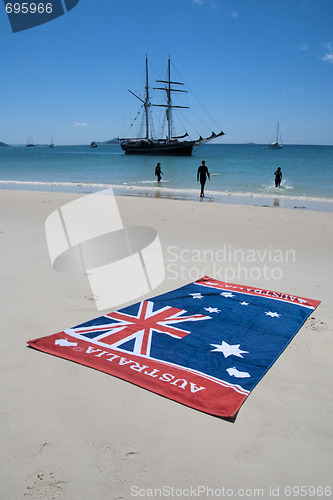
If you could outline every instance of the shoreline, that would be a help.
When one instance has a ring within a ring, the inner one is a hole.
[[[320,211],[321,212],[333,212],[333,199],[329,199],[309,197],[298,197],[288,196],[279,192],[270,194],[248,193],[218,192],[206,189],[204,199],[199,199],[199,189],[194,190],[172,189],[161,186],[151,187],[129,186],[124,186],[116,184],[95,184],[91,183],[53,182],[19,181],[3,180],[0,183],[0,190],[21,191],[29,191],[57,193],[82,194],[86,195],[100,190],[112,188],[116,196],[126,196],[135,197],[168,199],[188,201],[195,201],[218,204],[231,204],[253,206]]]

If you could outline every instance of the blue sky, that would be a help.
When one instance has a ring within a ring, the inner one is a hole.
[[[127,90],[141,92],[144,86],[145,54],[149,58],[151,80],[166,77],[167,58],[171,56],[173,78],[185,82],[189,93],[178,103],[192,106],[186,127],[193,138],[221,129],[227,134],[221,141],[227,143],[267,143],[275,138],[276,124],[279,120],[284,144],[333,144],[333,0],[214,0],[80,0],[77,6],[63,16],[39,27],[13,34],[4,7],[0,4],[1,77],[0,140],[10,144],[25,143],[30,136],[38,143],[48,143],[52,133],[55,144],[84,144],[126,135],[141,104]]]

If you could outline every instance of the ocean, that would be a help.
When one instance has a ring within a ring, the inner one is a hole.
[[[206,182],[204,202],[218,202],[328,211],[333,211],[333,146],[287,145],[278,150],[270,150],[267,145],[247,144],[209,144],[194,152],[192,157],[157,157],[125,155],[119,145],[102,145],[95,149],[85,146],[57,146],[53,149],[43,146],[28,148],[24,146],[0,147],[0,189],[21,189],[83,193],[88,193],[112,187],[115,194],[172,198],[190,200],[199,200],[200,189],[196,177],[198,167],[204,159],[211,175],[211,181]],[[282,168],[283,178],[281,188],[275,188],[274,173],[278,166]],[[154,174],[156,163],[160,161],[163,174],[162,182],[158,183]]]

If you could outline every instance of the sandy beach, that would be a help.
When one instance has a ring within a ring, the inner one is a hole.
[[[152,227],[157,230],[163,249],[166,277],[151,295],[157,295],[195,280],[203,275],[320,300],[321,304],[303,326],[291,343],[247,399],[234,423],[199,412],[101,372],[28,348],[26,344],[28,340],[52,334],[100,315],[96,307],[85,275],[56,272],[52,267],[46,243],[44,224],[48,214],[79,196],[61,193],[2,190],[0,196],[2,357],[1,374],[2,379],[0,498],[4,500],[28,499],[105,500],[140,498],[294,498],[332,497],[333,437],[332,365],[331,358],[333,343],[332,280],[333,214],[303,210],[123,196],[116,200],[124,223]]]

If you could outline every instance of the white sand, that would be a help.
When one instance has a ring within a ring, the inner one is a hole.
[[[328,213],[145,198],[120,197],[118,203],[124,222],[131,225],[147,225],[157,229],[163,246],[167,274],[165,280],[152,295],[170,290],[206,274],[224,280],[226,271],[231,282],[242,283],[321,300],[321,304],[243,405],[235,422],[231,423],[191,409],[108,375],[28,348],[26,340],[52,334],[101,314],[96,311],[86,277],[55,272],[50,263],[45,239],[44,221],[52,211],[76,197],[75,195],[36,192],[0,191],[0,197],[2,361],[0,500],[32,499],[99,500],[141,498],[224,498],[234,494],[234,498],[290,498],[288,486],[303,487],[303,498],[316,498],[311,487],[332,486],[333,449],[332,354],[333,350],[332,275],[332,213]],[[255,255],[258,262],[249,262],[251,256]]]

